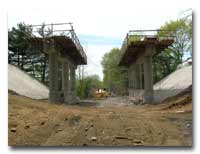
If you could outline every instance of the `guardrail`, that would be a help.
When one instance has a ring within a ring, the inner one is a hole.
[[[36,25],[32,25],[26,26],[32,29],[33,38],[34,37],[40,37],[42,38],[54,36],[66,36],[70,38],[73,42],[80,53],[81,56],[85,59],[87,59],[87,57],[75,32],[73,28],[73,27],[72,23],[57,23],[47,24],[43,23],[45,24]]]
[[[161,30],[157,29],[159,30],[131,30],[127,33],[125,38],[122,44],[121,50],[121,54],[123,55],[130,42],[139,41],[141,41],[145,39],[146,38],[155,38],[160,40],[167,39],[174,39],[175,35],[173,34],[177,32],[176,31],[170,30]]]

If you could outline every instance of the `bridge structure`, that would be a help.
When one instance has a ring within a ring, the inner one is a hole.
[[[33,49],[48,54],[49,76],[49,101],[51,102],[58,103],[62,102],[68,104],[72,104],[78,102],[79,100],[76,93],[76,70],[78,65],[87,65],[87,57],[75,32],[73,28],[72,23],[54,23],[56,24],[50,24],[32,25],[28,26],[32,29],[33,36],[30,38],[30,44]]]
[[[129,96],[133,97],[136,101],[141,101],[145,103],[153,103],[154,101],[153,80],[153,76],[152,59],[153,55],[157,54],[169,47],[174,41],[174,37],[175,37],[172,32],[173,31],[150,30],[130,30],[127,34],[122,45],[121,50],[121,57],[119,62],[119,66],[124,66],[128,68],[128,88]]]

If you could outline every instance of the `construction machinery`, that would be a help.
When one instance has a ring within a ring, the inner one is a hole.
[[[109,92],[108,92],[104,89],[99,89],[95,91],[93,95],[93,98],[96,99],[104,99],[108,97],[109,96],[110,96]]]

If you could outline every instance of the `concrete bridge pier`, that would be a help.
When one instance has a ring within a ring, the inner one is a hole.
[[[135,64],[135,89],[140,89],[140,65],[139,64]]]
[[[70,61],[66,59],[60,58],[57,53],[59,52],[49,52],[49,76],[50,82],[49,80],[50,85],[49,100],[51,102],[63,102],[67,104],[71,104],[75,103],[79,101],[77,97],[76,90],[76,75],[75,71],[77,67],[77,66]]]
[[[153,81],[152,57],[155,53],[159,53],[170,46],[174,41],[174,36],[170,35],[159,37],[158,33],[159,35],[160,30],[130,30],[127,34],[125,39],[121,48],[121,58],[119,62],[119,66],[124,66],[128,68],[129,78],[128,77],[129,83],[129,96],[133,97],[136,100],[142,100],[142,102],[147,103],[154,103]],[[140,39],[138,39],[134,41],[134,39],[132,40],[136,35]],[[138,36],[138,32],[143,34]]]
[[[76,86],[75,71],[78,65],[83,65],[87,64],[87,58],[85,53],[73,29],[69,31],[69,35],[62,34],[58,35],[54,35],[46,37],[40,38],[42,37],[36,37],[31,38],[31,46],[49,55],[49,60],[49,102],[54,103],[64,103],[68,104],[77,102],[79,100],[77,96],[76,95]],[[71,25],[69,26],[72,27]]]
[[[152,55],[154,54],[155,50],[155,45],[151,44],[151,45],[146,46],[146,50],[145,52],[143,68],[144,68],[144,102],[147,103],[153,103],[154,99],[153,88],[153,76],[152,59]]]
[[[152,56],[145,56],[144,59],[144,91],[145,89],[144,94],[144,101],[148,103],[149,103],[153,102],[154,98],[153,97],[153,77],[152,62]]]
[[[70,83],[71,87],[70,88],[71,92],[69,93],[71,93],[70,98],[70,103],[73,103],[71,104],[78,102],[76,91],[76,73],[75,75],[76,66],[71,65],[70,68],[70,81],[71,85]]]
[[[69,64],[67,62],[63,62],[62,65],[62,89],[63,97],[64,97],[63,99],[64,103],[68,104],[70,100],[70,89],[69,74]]]
[[[60,95],[59,89],[58,76],[59,78],[58,63],[57,56],[58,56],[56,52],[52,49],[52,50],[49,54],[49,101],[52,102],[59,102],[60,100],[59,94]]]

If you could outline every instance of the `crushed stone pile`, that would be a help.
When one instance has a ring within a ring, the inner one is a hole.
[[[47,99],[49,94],[49,90],[48,87],[43,84],[29,75],[28,74],[17,67],[12,65],[8,64],[8,89],[17,93],[17,94],[21,95],[34,99]]]

